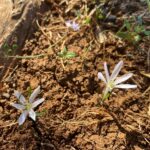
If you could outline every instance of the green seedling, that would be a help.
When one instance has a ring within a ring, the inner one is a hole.
[[[143,18],[139,17],[137,18],[137,22],[132,22],[132,19],[131,21],[125,20],[123,25],[117,33],[118,36],[127,41],[134,44],[138,43],[142,38],[142,35],[146,36],[150,36],[150,31],[146,30],[143,24],[142,23],[142,19]]]
[[[70,59],[76,57],[76,53],[71,51],[67,51],[69,50],[65,47],[64,48],[60,53],[59,51],[58,56],[62,59]]]
[[[90,17],[86,17],[85,21],[84,19],[84,24],[90,24],[91,22],[91,18]]]
[[[5,57],[8,57],[14,54],[16,51],[18,47],[16,44],[14,44],[11,46],[10,46],[6,43],[1,47],[3,48]]]
[[[6,43],[5,43],[2,48],[3,48],[4,52],[4,56],[7,58],[11,58],[24,59],[40,58],[41,58],[47,55],[47,54],[32,55],[28,56],[20,56],[16,55],[15,57],[15,53],[18,48],[19,47],[15,44],[14,44],[11,46],[10,46]]]
[[[60,59],[63,69],[65,70],[64,60],[65,61],[69,59],[71,59],[77,56],[75,52],[69,51],[68,50],[65,46],[64,49],[60,52],[57,54]]]
[[[96,9],[96,18],[99,19],[105,19],[105,17],[101,8],[97,8],[99,9]]]

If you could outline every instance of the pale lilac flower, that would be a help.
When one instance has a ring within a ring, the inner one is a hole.
[[[98,74],[98,78],[102,80],[106,85],[105,92],[104,90],[103,97],[104,100],[106,96],[115,88],[127,89],[132,88],[137,88],[137,85],[127,84],[119,84],[127,80],[132,77],[133,74],[131,73],[126,74],[120,77],[117,77],[123,65],[123,61],[120,61],[115,67],[110,77],[108,69],[107,67],[107,63],[105,61],[104,66],[104,68],[106,77],[106,79],[100,71]]]
[[[44,100],[44,98],[39,99],[35,99],[39,93],[40,91],[40,86],[38,86],[33,92],[29,98],[29,101],[26,101],[25,97],[19,92],[18,91],[14,91],[14,95],[19,99],[20,103],[21,104],[13,104],[11,105],[18,109],[22,111],[22,113],[19,118],[18,121],[19,125],[22,125],[25,121],[28,115],[29,115],[29,117],[35,121],[36,119],[36,114],[33,109],[43,102]]]
[[[65,22],[67,27],[71,28],[75,31],[78,31],[80,28],[79,24],[75,23],[75,21],[73,21],[69,20]]]

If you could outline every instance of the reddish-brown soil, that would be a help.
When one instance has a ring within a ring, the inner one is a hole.
[[[63,13],[66,6],[62,5],[61,6],[51,3],[48,6],[50,10],[43,14],[40,14],[42,19],[38,22],[36,31],[26,42],[23,49],[23,56],[35,56],[32,58],[25,58],[19,59],[15,67],[10,69],[9,73],[7,73],[0,84],[0,149],[5,150],[19,150],[23,149],[28,150],[150,150],[150,116],[148,116],[148,107],[150,103],[150,97],[148,89],[150,82],[149,78],[142,75],[141,71],[146,72],[149,66],[147,61],[148,41],[144,41],[136,47],[126,43],[117,38],[113,32],[107,31],[105,35],[108,39],[100,42],[95,34],[96,25],[86,25],[81,27],[80,31],[74,32],[73,30],[66,28],[64,21],[74,17],[72,13],[64,14]],[[138,89],[122,90],[116,89],[104,105],[99,104],[104,87],[103,82],[98,79],[97,75],[99,71],[103,71],[103,63],[106,61],[109,65],[111,72],[120,59],[124,61],[124,66],[119,75],[129,72],[134,73],[134,76],[127,82],[138,85]],[[27,88],[31,87],[33,91],[39,84],[42,90],[39,96],[45,98],[44,103],[35,110],[39,113],[36,123],[28,118],[23,125],[19,127],[16,121],[21,113],[9,104],[18,101],[13,95],[14,89],[20,91],[28,98]],[[57,54],[66,46],[69,51],[73,51],[79,54],[75,58],[67,60],[61,60]],[[34,57],[37,55],[43,55],[40,57]]]

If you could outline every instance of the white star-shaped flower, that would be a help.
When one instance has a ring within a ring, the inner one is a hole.
[[[20,103],[21,104],[15,104],[15,103],[11,105],[18,109],[22,111],[22,113],[19,118],[18,121],[19,125],[22,125],[25,121],[28,115],[29,115],[29,117],[35,121],[36,119],[36,114],[33,109],[43,102],[44,100],[44,98],[39,99],[35,100],[35,99],[39,93],[40,91],[40,86],[38,86],[33,92],[30,97],[29,100],[30,101],[26,101],[25,97],[19,92],[18,91],[14,91],[14,95],[19,99]]]
[[[115,67],[110,77],[108,69],[107,67],[107,63],[105,61],[104,66],[104,67],[106,78],[105,78],[101,72],[98,72],[98,78],[102,80],[106,85],[105,92],[104,90],[103,97],[104,100],[106,96],[115,88],[127,89],[132,88],[137,88],[137,85],[127,84],[119,84],[127,80],[132,77],[133,74],[131,73],[126,74],[120,77],[117,77],[123,65],[123,61],[120,61]]]

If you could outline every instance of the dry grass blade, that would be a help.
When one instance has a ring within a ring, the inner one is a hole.
[[[0,126],[0,128],[4,128],[13,126],[14,125],[18,124],[18,122],[14,122],[6,125]]]
[[[77,5],[79,5],[80,0],[70,0],[68,3],[68,7],[66,11],[65,12],[67,13],[71,10]]]

